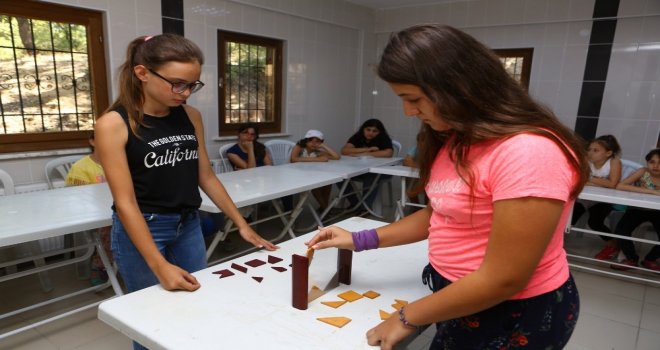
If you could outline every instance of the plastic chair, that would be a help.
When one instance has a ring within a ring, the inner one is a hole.
[[[402,146],[400,142],[392,139],[393,153],[392,157],[398,157],[400,153]]]
[[[264,143],[270,155],[275,166],[290,163],[291,152],[296,143],[286,140],[277,140],[269,140]]]
[[[634,172],[643,167],[644,166],[640,164],[626,159],[621,159],[622,167],[622,176],[621,178],[622,180],[633,174]]]
[[[226,144],[221,146],[219,150],[220,160],[221,164],[220,165],[220,172],[222,173],[226,172],[230,172],[234,170],[232,165],[228,157],[227,156],[227,150],[236,144],[230,143],[230,144]]]
[[[69,171],[74,163],[83,157],[82,155],[74,155],[70,156],[66,156],[53,159],[46,163],[45,168],[45,174],[49,189],[53,189],[59,187],[57,181],[59,180],[63,184]]]
[[[39,242],[35,241],[22,244],[19,244],[9,247],[0,248],[0,263],[8,262],[12,260],[17,260],[23,257],[28,257],[32,255],[37,255],[41,253]],[[2,186],[3,191],[1,195],[11,195],[15,194],[15,187],[14,182],[10,175],[5,171],[0,168],[0,183]],[[47,292],[53,289],[52,284],[47,271],[38,273],[43,292]],[[5,268],[5,274],[17,273],[17,266],[9,264]],[[35,267],[40,267],[45,266],[45,258],[39,258],[33,260]]]

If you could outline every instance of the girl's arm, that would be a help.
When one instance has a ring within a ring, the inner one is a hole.
[[[564,205],[562,201],[543,198],[528,197],[498,201],[494,202],[493,222],[484,260],[478,269],[437,292],[409,304],[405,308],[405,319],[413,325],[423,325],[469,315],[484,310],[510,298],[525,287],[539,263],[557,227]],[[368,332],[369,345],[384,344],[394,344],[413,332],[412,328],[404,326],[398,317],[391,317]]]
[[[323,155],[332,160],[336,160],[340,159],[340,155],[330,147],[329,147],[325,143],[321,144],[319,148],[322,154]]]
[[[412,156],[408,155],[407,154],[403,161],[403,165],[406,166],[411,167],[418,168],[418,166],[415,160]]]
[[[265,154],[263,159],[264,163],[264,165],[273,165],[273,163],[272,159],[269,154],[267,150],[265,150]]]
[[[304,157],[300,156],[301,152],[302,152],[302,148],[300,145],[296,144],[293,148],[291,154],[291,161],[292,163],[299,162],[327,162],[327,157]]]
[[[660,191],[651,189],[645,187],[635,186],[634,183],[638,181],[647,170],[644,166],[636,171],[631,175],[619,183],[616,187],[616,189],[621,190],[633,192],[660,195]]]
[[[249,226],[236,207],[233,201],[228,194],[211,167],[207,151],[205,147],[203,125],[199,111],[190,106],[186,105],[185,108],[188,115],[195,128],[195,132],[199,146],[198,151],[199,177],[199,186],[205,192],[218,208],[234,222],[238,229],[243,239],[257,247],[269,250],[274,250],[278,247],[264,239],[260,236]]]
[[[163,287],[167,290],[181,289],[191,291],[198,289],[200,285],[194,276],[179,267],[169,263],[163,256],[155,244],[145,220],[138,206],[134,191],[126,154],[125,147],[128,137],[128,129],[121,116],[116,112],[110,112],[98,118],[96,125],[96,145],[109,187],[112,193],[116,211],[132,242],[140,253]]]
[[[232,164],[233,164],[234,168],[239,169],[247,169],[249,164],[238,155],[234,153],[227,153],[227,157]]]
[[[363,155],[370,151],[368,147],[366,147],[357,148],[354,145],[350,143],[346,143],[342,148],[341,153],[343,155],[354,156]]]
[[[610,161],[610,172],[608,178],[590,177],[589,184],[602,187],[611,188],[616,188],[617,184],[621,181],[622,165],[621,160],[614,158]]]
[[[387,158],[392,157],[393,153],[393,149],[391,148],[386,148],[388,149],[378,150],[376,152],[376,150],[368,152],[368,155],[375,157]]]

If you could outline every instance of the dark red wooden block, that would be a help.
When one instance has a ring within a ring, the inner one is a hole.
[[[267,263],[259,259],[254,259],[244,263],[247,265],[255,268],[262,265],[263,265]]]
[[[239,265],[235,263],[232,263],[231,268],[232,268],[241,272],[246,273],[248,269],[246,267]]]

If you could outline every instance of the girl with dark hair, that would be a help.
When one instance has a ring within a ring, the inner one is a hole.
[[[227,156],[234,167],[235,170],[258,167],[273,164],[272,160],[266,150],[265,145],[257,141],[259,137],[259,133],[257,125],[249,123],[241,125],[238,131],[238,143],[227,150]]]
[[[198,110],[184,103],[192,93],[199,91],[204,85],[199,79],[204,59],[201,50],[192,42],[175,34],[163,34],[151,37],[140,37],[129,43],[125,62],[119,70],[119,97],[98,120],[96,126],[96,145],[113,197],[112,252],[129,293],[159,283],[166,289],[194,291],[201,286],[191,273],[206,267],[205,249],[198,212],[201,202],[200,187],[217,206],[237,224],[242,237],[253,245],[273,251],[276,247],[259,236],[244,220],[212,169],[205,146],[202,118]]]
[[[610,188],[615,188],[621,179],[622,173],[622,164],[619,158],[621,151],[619,144],[615,137],[611,135],[603,135],[591,141],[588,148],[587,154],[590,170],[590,177],[586,185]],[[596,231],[611,233],[613,231],[603,223],[614,208],[611,203],[593,203],[587,210],[582,202],[579,201],[575,203],[572,216],[572,224],[574,225],[584,213],[585,211],[589,212],[588,224],[590,228]],[[608,236],[600,236],[606,243],[605,247],[595,255],[595,259],[608,260],[618,255],[620,249],[617,244],[617,240],[613,239]]]
[[[563,243],[564,230],[574,201],[588,179],[588,168],[582,142],[547,109],[534,102],[521,85],[508,75],[497,56],[489,49],[466,33],[445,25],[419,25],[395,33],[385,48],[377,69],[378,74],[402,100],[404,113],[418,118],[424,124],[418,150],[421,181],[429,199],[429,206],[392,224],[376,229],[351,233],[333,226],[322,229],[307,245],[315,249],[339,247],[357,251],[400,245],[428,239],[430,264],[424,269],[423,280],[435,293],[401,307],[398,313],[367,332],[368,343],[388,350],[422,325],[436,323],[437,330],[431,349],[562,348],[569,340],[578,318],[579,300],[577,289],[569,270]]]
[[[344,146],[341,151],[342,155],[355,156],[392,157],[393,153],[392,141],[383,124],[379,119],[369,119],[364,122],[356,133],[352,135]]]
[[[660,195],[660,147],[650,151],[645,157],[646,163],[646,167],[641,168],[619,183],[616,188],[621,190],[658,195]],[[656,210],[631,207],[627,207],[626,211],[615,229],[615,234],[630,237],[635,228],[647,221],[651,222],[659,238],[660,238],[660,213]],[[637,266],[639,259],[633,242],[627,239],[619,240],[619,244],[626,257],[621,263],[623,265],[612,265],[611,267],[618,270],[628,270],[630,266]],[[657,261],[660,257],[660,245],[654,245],[641,262],[642,267],[656,271],[660,271],[660,265]]]

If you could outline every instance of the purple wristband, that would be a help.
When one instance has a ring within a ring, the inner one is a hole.
[[[377,249],[379,246],[379,238],[377,234],[376,229],[370,229],[356,232],[352,232],[352,237],[356,253],[364,250]]]

